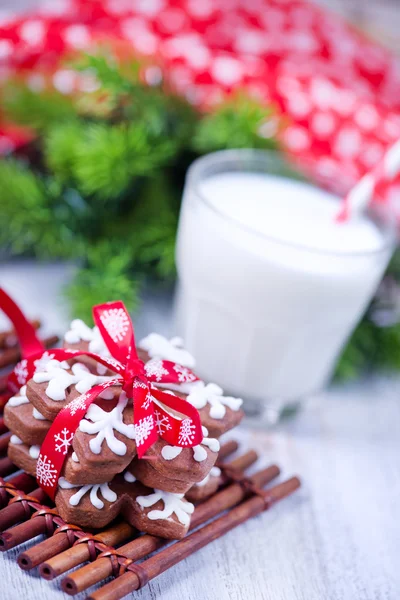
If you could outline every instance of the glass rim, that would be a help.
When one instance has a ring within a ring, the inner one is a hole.
[[[231,149],[212,152],[194,160],[188,169],[186,177],[186,185],[192,187],[197,196],[208,209],[241,230],[262,239],[271,241],[276,244],[283,246],[317,254],[341,257],[363,257],[381,254],[396,244],[397,236],[396,220],[393,212],[387,207],[376,205],[369,207],[365,213],[375,225],[378,217],[382,220],[377,224],[382,234],[382,244],[377,248],[366,250],[353,250],[340,252],[336,250],[322,249],[301,243],[283,240],[277,236],[263,233],[250,226],[244,224],[215,206],[200,189],[200,184],[206,177],[207,168],[231,163],[233,165],[241,162],[248,167],[248,172],[269,173],[275,177],[288,178],[288,175],[270,172],[267,167],[271,160],[276,161],[296,178],[305,185],[319,189],[327,193],[331,193],[315,182],[306,180],[305,175],[282,154],[273,150],[251,149]],[[221,169],[212,174],[222,174],[225,170]],[[225,172],[230,172],[226,168]]]

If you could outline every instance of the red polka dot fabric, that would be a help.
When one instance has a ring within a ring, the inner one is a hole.
[[[24,75],[32,89],[40,89],[45,81],[43,73],[52,73],[52,84],[62,93],[71,93],[77,88],[90,90],[94,83],[59,65],[61,57],[72,50],[87,50],[95,43],[111,39],[125,42],[138,54],[157,58],[163,65],[166,76],[177,91],[202,110],[210,110],[225,97],[240,88],[268,103],[273,102],[285,116],[288,124],[280,134],[285,151],[316,180],[343,195],[381,159],[386,149],[400,138],[400,61],[387,50],[374,43],[332,13],[299,0],[42,0],[36,12],[16,18],[0,15],[0,82],[17,72]],[[0,126],[0,153],[7,153],[27,141],[27,133],[2,122]],[[148,77],[158,77],[156,68]]]

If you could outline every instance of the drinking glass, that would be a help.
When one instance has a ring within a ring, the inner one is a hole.
[[[196,358],[196,371],[202,379],[220,384],[227,394],[243,397],[246,411],[264,421],[274,421],[323,388],[331,378],[337,360],[346,342],[363,315],[380,281],[395,246],[395,226],[391,215],[381,207],[369,210],[368,217],[379,231],[378,247],[366,250],[333,251],[298,243],[279,232],[268,235],[231,215],[225,197],[224,210],[204,192],[204,184],[210,178],[223,174],[254,173],[266,178],[291,178],[294,189],[305,190],[301,177],[292,170],[281,156],[274,152],[246,150],[230,150],[211,154],[194,161],[187,174],[179,223],[176,256],[178,284],[175,302],[176,327],[187,348]],[[253,189],[249,186],[241,201],[245,210]],[[327,194],[321,191],[321,203]],[[310,187],[314,194],[319,188]]]

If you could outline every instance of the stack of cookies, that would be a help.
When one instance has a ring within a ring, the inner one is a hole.
[[[202,500],[215,492],[221,481],[221,471],[215,466],[220,446],[218,439],[222,434],[236,426],[242,420],[241,400],[224,396],[220,386],[200,382],[163,386],[164,390],[183,398],[198,409],[202,422],[204,439],[199,446],[183,448],[169,445],[161,438],[147,451],[146,458],[138,459],[135,440],[141,433],[133,423],[133,401],[117,386],[106,389],[89,408],[72,439],[67,429],[57,436],[55,450],[67,455],[55,498],[57,509],[64,520],[86,528],[102,528],[120,514],[132,525],[142,531],[166,538],[181,538],[187,532],[194,507],[192,503]],[[51,471],[47,472],[45,464],[37,464],[40,447],[53,421],[61,409],[67,405],[79,407],[80,396],[96,385],[113,377],[114,374],[88,356],[61,362],[54,360],[50,351],[35,363],[36,371],[32,379],[5,406],[4,421],[12,433],[8,453],[11,460],[28,473],[35,475],[37,469],[45,477],[54,477]],[[190,369],[195,366],[194,359],[182,346],[181,340],[177,338],[169,340],[157,334],[151,334],[138,343],[138,354],[145,363],[151,361],[156,369],[158,360],[170,360]],[[107,357],[108,351],[98,329],[89,327],[80,320],[74,320],[64,338],[65,348],[87,350]],[[155,408],[156,422],[159,433],[170,425]],[[191,435],[190,426],[186,434]]]

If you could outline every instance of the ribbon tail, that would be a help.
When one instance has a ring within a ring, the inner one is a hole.
[[[11,321],[17,335],[21,350],[21,354],[24,359],[44,352],[45,348],[41,341],[37,337],[34,327],[32,325],[27,319],[21,310],[8,294],[0,286],[0,307],[6,315]]]

